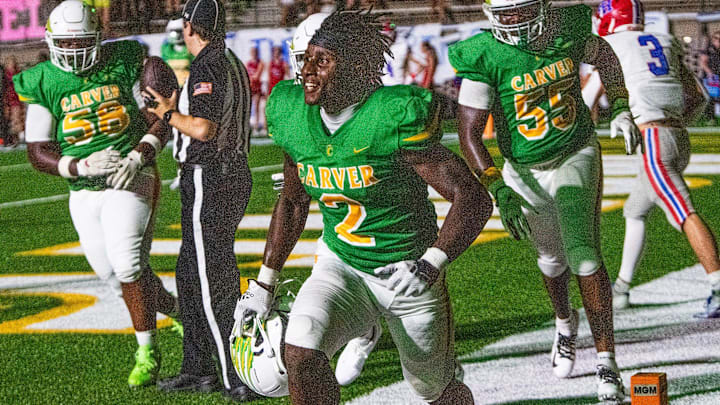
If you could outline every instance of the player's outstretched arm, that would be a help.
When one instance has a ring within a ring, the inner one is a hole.
[[[273,211],[264,254],[263,263],[258,274],[257,280],[248,280],[248,288],[237,302],[234,314],[235,323],[233,331],[240,331],[255,315],[264,320],[270,312],[272,306],[274,291],[279,278],[280,271],[303,231],[309,210],[310,196],[306,193],[298,176],[296,165],[286,153],[283,173],[285,178],[284,186]]]
[[[696,76],[691,72],[681,59],[678,65],[680,68],[680,77],[683,87],[684,107],[683,118],[686,125],[691,125],[699,118],[705,109],[710,99],[709,95],[702,84],[698,80]]]
[[[298,175],[297,167],[289,156],[285,154],[285,159],[283,171],[284,177],[284,186],[275,205],[271,219],[263,260],[264,264],[273,269],[281,269],[298,240],[304,229],[309,209],[310,197],[306,192]]]
[[[489,152],[482,141],[482,135],[489,116],[489,111],[485,109],[478,109],[463,105],[459,105],[459,136],[461,149],[469,166],[475,175],[479,178],[482,185],[492,194],[496,201],[504,228],[517,240],[530,238],[530,228],[522,211],[522,207],[532,210],[534,209],[527,201],[504,183],[500,169],[496,168]]]
[[[488,194],[468,169],[461,158],[440,144],[435,144],[427,149],[419,151],[407,150],[402,150],[402,156],[426,182],[452,204],[441,228],[437,239],[433,246],[445,252],[449,261],[453,260],[469,247],[479,234],[492,214],[492,202]]]
[[[625,139],[626,153],[629,155],[634,153],[639,144],[643,149],[641,134],[634,122],[629,107],[629,96],[625,84],[620,62],[609,44],[600,37],[591,36],[586,44],[584,62],[596,66],[599,73],[611,106],[611,137],[616,138],[618,131],[622,132]]]

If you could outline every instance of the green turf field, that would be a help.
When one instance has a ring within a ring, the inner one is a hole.
[[[133,363],[135,337],[131,334],[26,333],[2,334],[2,325],[61,305],[61,300],[51,296],[19,295],[0,290],[0,382],[0,404],[129,403],[218,404],[227,403],[220,394],[161,394],[154,388],[133,391],[127,388],[126,380]],[[490,343],[512,334],[537,328],[552,318],[552,311],[529,243],[503,238],[472,247],[450,267],[448,281],[454,312],[458,356],[471,353]],[[66,186],[62,179],[38,173],[28,165],[23,151],[0,153],[0,274],[92,272],[83,256],[25,256],[17,253],[78,241],[67,209]],[[663,214],[655,209],[648,224],[648,250],[636,274],[635,285],[696,263],[688,242],[665,222]],[[342,391],[342,399],[347,400],[402,379],[398,356],[389,334],[385,332],[358,381]],[[271,213],[275,195],[269,175],[278,171],[283,155],[274,146],[254,146],[251,151],[254,187],[248,213]],[[613,279],[620,264],[624,227],[621,210],[613,210],[602,215],[602,244],[605,261]],[[180,206],[179,194],[163,186],[155,230],[155,239],[179,239]],[[700,176],[713,184],[691,190],[695,206],[713,230],[720,229],[720,210],[716,209],[720,190],[720,175]],[[161,378],[176,373],[181,361],[181,339],[165,328],[158,338],[163,357]],[[719,134],[692,136],[693,153],[720,153]],[[176,255],[151,256],[151,265],[158,272],[174,272]],[[162,179],[171,179],[175,173],[175,165],[167,148],[159,160]],[[622,139],[601,140],[604,153],[623,153]],[[282,273],[287,277],[306,278],[310,270],[306,268],[293,268]],[[236,238],[264,239],[264,231],[239,231]],[[237,257],[240,263],[258,262],[260,255],[242,255]],[[582,306],[574,281],[571,290],[574,307]],[[59,195],[57,202],[34,203],[29,200]],[[241,267],[241,276],[252,277],[257,269]],[[306,231],[302,238],[310,239],[319,237],[318,231]],[[262,401],[267,404],[290,403],[287,399]],[[490,142],[491,150],[497,159],[497,148]]]

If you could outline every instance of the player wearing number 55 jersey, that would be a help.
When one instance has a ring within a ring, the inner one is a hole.
[[[601,255],[599,241],[599,204],[602,187],[600,151],[588,109],[582,102],[578,69],[581,62],[597,65],[613,106],[612,131],[624,131],[628,153],[632,152],[639,141],[639,135],[628,110],[628,97],[617,61],[610,47],[601,39],[591,34],[591,8],[582,5],[550,10],[548,0],[487,0],[484,7],[492,24],[492,32],[481,33],[449,48],[450,62],[463,79],[459,95],[459,131],[461,147],[469,164],[495,197],[504,226],[517,239],[529,237],[538,251],[538,264],[555,311],[557,331],[551,354],[554,375],[561,378],[569,377],[575,361],[575,342],[578,326],[578,312],[570,307],[567,288],[570,273],[576,274],[598,355],[597,370],[599,400],[623,400],[624,391],[614,356],[614,341],[610,282]],[[490,111],[495,118],[498,144],[506,163],[502,172],[494,166],[492,159],[482,142],[482,134]]]
[[[155,343],[157,311],[177,317],[177,302],[164,288],[160,280],[149,267],[148,258],[153,226],[153,212],[159,191],[159,181],[154,162],[155,155],[165,141],[169,131],[160,120],[151,126],[141,115],[142,100],[139,96],[139,82],[143,68],[144,51],[138,42],[122,41],[101,46],[97,18],[93,9],[78,0],[66,0],[53,10],[48,20],[46,37],[52,59],[14,76],[15,88],[21,99],[28,104],[26,129],[29,159],[37,170],[67,178],[70,189],[69,205],[72,220],[88,262],[99,277],[115,288],[127,305],[139,345],[136,355],[136,364],[127,382],[132,388],[153,383],[157,375],[160,359]]]
[[[684,127],[693,121],[706,104],[706,100],[693,75],[683,62],[684,52],[680,43],[670,34],[645,32],[641,2],[635,0],[605,0],[599,4],[595,17],[597,31],[612,47],[619,59],[627,82],[632,113],[642,132],[645,151],[638,163],[640,173],[624,208],[626,231],[621,268],[613,290],[613,300],[616,308],[626,308],[629,304],[628,289],[644,246],[646,214],[656,205],[662,208],[670,224],[685,233],[696,255],[707,273],[711,286],[711,293],[705,304],[705,310],[695,316],[703,318],[720,317],[720,264],[716,242],[711,232],[702,219],[695,211],[682,175],[689,161],[690,149],[688,134]]]
[[[380,32],[382,26],[370,12],[337,12],[327,17],[313,36],[304,55],[301,87],[289,81],[278,83],[268,101],[267,112],[270,137],[285,151],[284,187],[273,212],[263,263],[257,281],[252,280],[236,308],[236,326],[256,314],[262,318],[268,314],[279,272],[304,228],[310,200],[318,200],[325,225],[312,273],[301,288],[290,313],[285,340],[285,357],[292,404],[339,404],[339,387],[328,360],[348,341],[367,332],[383,316],[398,349],[404,376],[421,400],[439,404],[472,404],[472,395],[467,386],[456,379],[459,368],[455,360],[453,322],[445,279],[445,265],[460,255],[476,237],[490,216],[491,200],[459,157],[438,143],[441,136],[440,110],[429,91],[407,86],[382,87],[381,83],[389,39]],[[434,207],[428,199],[428,184],[453,204],[439,232]]]

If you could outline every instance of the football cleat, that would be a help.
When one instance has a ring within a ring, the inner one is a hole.
[[[171,317],[171,321],[172,323],[170,329],[174,332],[178,334],[181,338],[184,337],[184,327],[180,319]]]
[[[346,386],[350,384],[358,378],[368,357],[378,342],[382,332],[381,324],[378,322],[373,325],[368,333],[362,336],[350,340],[339,357],[335,372],[336,379],[341,386]]]
[[[138,347],[135,356],[136,363],[128,378],[128,383],[131,388],[136,388],[150,385],[156,383],[158,372],[159,372],[161,360],[159,351],[150,345],[143,345]]]
[[[629,292],[618,292],[613,284],[612,293],[613,308],[618,310],[627,308],[630,306],[629,299]]]
[[[596,374],[598,382],[598,401],[606,401],[612,403],[621,403],[625,397],[625,391],[622,380],[620,377],[618,372],[607,366],[598,364]]]
[[[713,291],[704,304],[704,311],[694,314],[694,318],[707,319],[716,318],[720,318],[720,291]]]
[[[579,315],[576,309],[572,309],[571,314],[571,332],[570,337],[556,331],[555,339],[553,345],[551,353],[551,358],[554,375],[559,378],[568,378],[573,370],[576,356],[576,342],[579,323]]]

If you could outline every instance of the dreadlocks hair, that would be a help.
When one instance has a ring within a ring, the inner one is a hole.
[[[315,33],[310,43],[332,51],[339,57],[344,65],[352,68],[353,72],[360,76],[361,81],[372,88],[382,85],[381,79],[386,62],[385,55],[393,56],[390,47],[392,40],[381,32],[383,28],[383,22],[379,20],[387,14],[371,14],[371,9],[366,10],[348,11],[337,11],[328,16]]]

